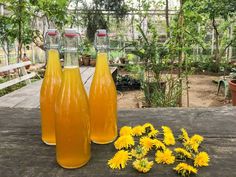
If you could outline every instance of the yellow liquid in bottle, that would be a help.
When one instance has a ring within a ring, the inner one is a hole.
[[[41,87],[40,96],[40,101],[41,119],[42,139],[43,142],[49,145],[54,145],[56,144],[55,133],[55,97],[56,99],[61,84],[62,72],[62,71],[59,59],[59,54],[57,50],[51,49],[48,52],[48,61],[47,65],[43,82]]]
[[[57,161],[62,167],[67,168],[77,168],[82,166],[87,163],[90,158],[90,131],[89,112],[89,108],[88,99],[82,82],[80,73],[78,67],[73,67],[71,68],[65,68],[63,72],[62,84],[56,102],[56,139],[57,143],[56,148],[56,155]]]
[[[106,144],[111,142],[116,139],[117,133],[117,94],[116,89],[110,70],[108,66],[107,55],[106,53],[98,53],[97,57],[97,61],[95,73],[93,79],[90,90],[89,101],[90,108],[91,128],[91,139],[94,143],[101,144]]]

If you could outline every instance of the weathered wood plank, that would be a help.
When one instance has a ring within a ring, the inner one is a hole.
[[[3,96],[4,97],[0,97],[0,107],[7,107],[30,108],[35,108],[39,107],[39,94],[42,82],[42,80],[41,80],[33,83],[24,87],[13,92]],[[86,70],[89,68],[87,67],[81,67],[80,70],[81,73],[86,72]]]
[[[95,70],[95,68],[93,67],[89,67],[88,71],[87,69],[85,73],[84,71],[81,75],[82,79],[82,81],[84,84],[92,77]]]
[[[189,109],[185,108],[175,108],[143,109],[123,110],[119,110],[119,118],[123,120],[119,122],[120,127],[126,125],[134,126],[137,124],[143,124],[147,122],[152,122],[159,130],[162,125],[167,125],[171,127],[176,133],[180,133],[180,128],[185,127],[188,131],[190,135],[196,133],[200,134],[206,137],[213,138],[236,138],[236,128],[235,130],[236,122],[236,107],[220,107],[218,108],[193,108]],[[10,118],[15,124],[22,125],[22,120],[28,120],[28,124],[36,126],[35,122],[39,122],[38,118],[39,118],[40,113],[39,109],[10,108],[0,108],[0,131],[3,130],[3,125],[9,124],[10,128],[15,126],[13,123],[12,127],[8,119]],[[18,119],[18,114],[21,115],[21,119]]]
[[[81,73],[86,72],[86,70],[90,67],[80,67],[80,73],[83,74]]]
[[[32,82],[29,80],[37,74],[34,72],[29,73],[31,74],[27,74],[27,71],[25,67],[26,66],[31,64],[31,61],[24,61],[26,62],[22,62],[14,64],[9,65],[2,67],[0,67],[0,73],[5,71],[9,71],[17,68],[20,68],[21,74],[23,74],[23,76],[13,79],[4,83],[0,84],[0,90],[16,84],[20,82],[25,81],[27,85],[28,84],[29,84]]]
[[[24,66],[20,68],[20,70],[22,74],[23,75],[27,75],[28,74],[26,68]],[[25,81],[27,85],[30,84],[31,84],[31,82],[30,78],[26,79]],[[35,72],[35,74],[34,77],[36,74]],[[31,71],[31,73],[32,73],[32,72]]]
[[[29,96],[27,97],[22,101],[14,106],[16,108],[39,108],[40,106],[39,99],[40,101],[40,92],[35,92],[34,96]]]
[[[11,70],[18,68],[25,67],[23,66],[31,65],[31,61],[24,61],[26,62],[22,62],[14,64],[8,65],[1,67],[0,68],[0,72],[3,72]]]
[[[24,105],[23,102],[24,101],[28,99],[32,99],[37,102],[37,100],[33,99],[36,97],[34,97],[36,93],[39,93],[40,88],[42,81],[43,80],[41,80],[33,83],[15,91],[1,97],[0,98],[0,107],[16,107],[14,106],[23,104],[22,106]]]
[[[5,107],[28,108],[38,108],[39,106],[39,94],[41,86],[42,80],[41,80],[33,83],[24,87],[13,92],[3,96],[4,97],[0,97],[0,107]],[[85,85],[86,93],[87,91],[88,94],[91,83],[91,81],[95,68],[93,67],[80,67],[80,71],[82,78],[83,82]],[[112,73],[117,69],[113,67],[111,70]]]
[[[116,151],[113,144],[105,145],[98,145],[92,144],[92,158],[86,166],[76,170],[66,170],[58,166],[55,160],[55,148],[51,146],[46,146],[41,142],[40,133],[40,114],[38,109],[18,109],[0,108],[0,172],[1,176],[8,177],[22,176],[59,177],[67,176],[70,177],[105,177],[121,176],[124,177],[140,177],[144,175],[138,173],[132,168],[130,162],[126,170],[112,170],[107,167],[107,160],[111,158]],[[153,123],[159,130],[162,125],[167,125],[171,127],[175,133],[178,133],[180,128],[184,127],[188,129],[190,133],[198,133],[203,134],[206,138],[203,144],[204,150],[208,151],[211,158],[211,162],[209,167],[199,169],[199,177],[232,177],[236,176],[236,125],[235,114],[236,116],[236,108],[231,107],[227,108],[205,108],[188,109],[184,108],[178,109],[173,108],[163,109],[119,110],[119,127],[126,125],[131,125],[142,124],[146,122]],[[154,176],[163,177],[178,177],[171,169],[174,166],[160,165],[155,164],[151,171],[144,176],[150,177]],[[151,160],[154,160],[152,155]]]
[[[11,80],[0,84],[0,90],[16,84],[23,81],[27,80],[35,76],[37,74],[35,72],[31,72],[33,73],[27,74],[22,76]]]
[[[40,106],[39,99],[40,101],[40,92],[41,84],[36,84],[38,85],[34,85],[33,92],[31,92],[33,96],[29,96],[24,99],[24,100],[19,103],[18,103],[13,107],[18,108],[39,108]],[[86,72],[88,69],[88,67],[81,67],[80,70],[81,74]]]

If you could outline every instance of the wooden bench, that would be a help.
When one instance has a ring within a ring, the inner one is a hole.
[[[1,67],[0,68],[0,73],[9,72],[9,71],[14,70],[19,68],[22,75],[22,76],[16,78],[0,84],[0,90],[16,84],[20,82],[24,81],[28,84],[30,84],[31,83],[30,78],[34,77],[36,74],[35,72],[31,72],[29,75],[27,72],[25,66],[31,65],[31,61],[24,61],[26,62],[22,62],[18,63],[5,66]]]

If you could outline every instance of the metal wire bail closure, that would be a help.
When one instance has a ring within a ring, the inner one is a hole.
[[[109,46],[109,39],[108,34],[106,30],[107,29],[98,29],[95,34],[94,46],[96,50],[96,51],[101,50],[106,50],[104,51],[108,50]]]
[[[62,51],[74,52],[78,52],[78,49],[82,50],[82,45],[81,47],[82,39],[80,33],[76,30],[78,29],[68,28],[64,30],[63,36]]]
[[[44,45],[45,49],[59,49],[60,45],[60,35],[57,29],[48,29],[46,33],[45,32],[45,36]]]

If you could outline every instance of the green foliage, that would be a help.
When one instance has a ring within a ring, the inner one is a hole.
[[[87,36],[91,43],[92,42],[94,41],[94,35],[97,29],[108,29],[107,21],[105,19],[102,13],[99,11],[87,10],[86,13],[87,13],[85,18],[85,22],[87,27]]]
[[[173,70],[173,66],[172,64],[174,60],[174,55],[178,56],[176,47],[170,40],[162,44],[158,43],[159,38],[156,24],[149,19],[147,33],[142,30],[140,22],[137,26],[139,33],[139,37],[137,40],[133,41],[132,46],[136,49],[131,52],[132,54],[138,56],[141,64],[134,67],[130,68],[137,76],[141,81],[142,88],[144,92],[145,98],[148,105],[153,107],[177,106],[178,101],[177,99],[181,94],[183,88],[180,84],[179,80],[172,75],[173,74],[168,75],[168,70],[171,74],[171,70]]]
[[[122,56],[122,52],[113,50],[111,51],[110,52],[110,60],[116,60],[114,59],[118,58]]]
[[[105,15],[103,11],[104,10],[111,10],[114,12],[117,22],[125,16],[127,12],[127,7],[123,0],[119,1],[111,1],[108,3],[104,0],[93,0],[93,1],[92,5],[89,5],[86,1],[82,0],[83,8],[83,13],[82,17],[84,26],[87,28],[87,35],[88,39],[92,42],[94,41],[94,35],[97,29],[109,29],[109,15]]]
[[[210,24],[214,31],[215,40],[214,45],[214,54],[212,57],[212,63],[215,62],[215,67],[216,65],[217,70],[219,70],[219,66],[224,55],[229,46],[233,45],[236,38],[234,37],[230,39],[229,38],[227,33],[229,28],[235,21],[234,14],[235,16],[236,8],[236,1],[228,0],[203,0],[199,1],[187,0],[184,5],[185,17],[185,22],[187,26],[192,27],[193,23],[197,23],[204,27],[207,27],[207,24]],[[206,37],[206,31],[201,31],[202,32],[199,34],[204,34]],[[196,35],[200,37],[204,40],[204,37],[199,35]],[[188,21],[189,18],[192,21]],[[196,33],[190,33],[193,34],[198,34]]]
[[[51,23],[59,29],[62,29],[65,25],[69,23],[69,17],[68,13],[67,6],[69,2],[68,0],[0,0],[0,3],[4,4],[7,11],[9,12],[9,16],[0,16],[0,28],[1,26],[0,35],[2,47],[6,42],[7,46],[11,44],[16,40],[18,41],[18,58],[21,58],[21,50],[23,45],[29,44],[33,42],[38,46],[42,48],[43,39],[43,35],[37,30],[32,28],[32,22],[34,18],[39,17],[46,17],[49,27]],[[39,46],[36,41],[40,39]],[[5,52],[9,55],[9,50]],[[5,50],[7,49],[2,48]]]
[[[18,35],[14,32],[16,31],[13,27],[13,25],[10,17],[4,16],[1,15],[0,18],[0,43],[2,44],[0,44],[5,53],[8,57],[8,61],[9,59],[9,54],[10,46],[14,43],[15,39],[17,36]]]
[[[117,20],[122,19],[127,12],[128,8],[128,6],[126,5],[124,0],[115,1],[109,0],[111,1],[103,0],[95,0],[93,1],[95,5],[97,8],[98,9],[114,11],[115,15],[115,16]]]
[[[196,2],[197,1],[193,1],[195,6],[200,9],[198,9],[198,12],[207,15],[209,19],[211,19],[215,18],[220,17],[226,20],[227,19],[235,14],[236,6],[236,1],[228,0],[203,0]]]
[[[91,42],[86,38],[83,40],[82,53],[84,55],[90,55],[92,48],[93,47]]]
[[[9,16],[7,21],[3,21],[4,24],[2,25],[7,25],[11,26],[11,31],[7,34],[11,36],[9,37],[16,38],[16,37],[24,44],[29,44],[30,41],[31,43],[30,37],[32,34],[31,23],[30,25],[31,19],[31,13],[30,9],[31,9],[30,5],[31,5],[28,1],[24,0],[18,1],[20,0],[2,0],[1,3],[6,4],[5,8],[10,12],[10,16]]]
[[[34,9],[33,8],[33,13],[38,12],[42,13],[42,15],[46,17],[48,21],[49,25],[51,24],[49,22],[53,23],[58,29],[62,29],[69,21],[69,17],[67,8],[69,1],[67,0],[41,0],[37,1],[35,0],[31,0],[32,5]]]

